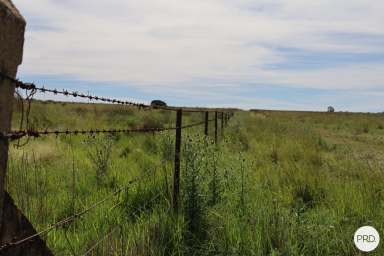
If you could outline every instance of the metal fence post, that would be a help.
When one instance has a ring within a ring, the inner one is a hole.
[[[206,138],[208,135],[208,130],[209,116],[209,112],[205,112],[205,134]]]
[[[216,110],[215,115],[215,142],[217,145],[218,139],[218,114]]]
[[[173,191],[173,204],[174,212],[177,213],[179,208],[179,202],[180,180],[180,157],[181,147],[182,125],[182,111],[183,110],[179,109],[176,114],[176,130],[175,151],[175,160],[174,164]]]
[[[221,112],[221,136],[223,139],[224,135],[224,114],[225,113]]]

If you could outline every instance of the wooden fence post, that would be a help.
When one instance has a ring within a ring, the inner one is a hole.
[[[205,136],[208,137],[208,130],[209,116],[209,112],[205,112]]]
[[[28,220],[17,207],[11,197],[5,190],[5,183],[7,167],[9,142],[7,138],[1,135],[9,133],[11,126],[12,115],[14,100],[15,83],[8,78],[15,78],[16,76],[18,67],[22,61],[24,41],[24,35],[26,22],[14,5],[11,0],[0,0],[0,72],[6,77],[0,78],[0,247],[16,239],[36,234],[36,231]],[[45,242],[38,236],[34,240],[29,241],[28,245],[12,247],[0,252],[1,255],[26,255],[47,256],[52,254],[46,246]]]
[[[9,0],[0,0],[0,72],[12,78],[16,76],[18,66],[21,64],[22,60],[24,40],[24,35],[26,23],[23,17]],[[0,79],[0,134],[9,133],[11,127],[11,123],[13,102],[13,97],[15,89],[15,85],[7,79]],[[5,181],[8,157],[8,140],[4,138],[0,138],[0,231],[3,220],[3,208],[5,188]]]
[[[215,115],[215,142],[217,145],[218,139],[218,114],[216,110]]]
[[[175,151],[174,173],[173,182],[174,180],[173,189],[173,204],[174,212],[177,213],[179,209],[179,202],[180,180],[180,157],[181,147],[182,125],[182,111],[183,110],[179,109],[176,114],[176,130]]]

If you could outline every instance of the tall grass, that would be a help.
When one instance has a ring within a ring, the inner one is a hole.
[[[116,231],[109,236],[94,250],[93,255],[359,255],[353,244],[353,235],[358,226],[371,225],[383,233],[384,227],[384,133],[382,116],[369,114],[284,112],[237,112],[217,146],[212,143],[212,138],[202,137],[203,127],[183,131],[181,201],[181,212],[174,214],[171,207],[172,175],[174,152],[174,134],[152,135],[122,135],[111,138],[89,138],[82,136],[37,138],[21,148],[12,147],[7,179],[7,188],[18,205],[39,230],[104,198],[137,177],[144,176],[143,180],[131,185],[121,193],[74,223],[51,232],[46,238],[50,247],[58,255],[76,255],[84,253],[115,227]],[[117,106],[33,102],[31,117],[36,128],[114,128],[173,125],[174,118],[170,113],[156,112],[141,112]],[[200,114],[187,114],[183,123],[203,120]],[[382,245],[372,255],[382,255],[384,250]],[[13,126],[17,127],[18,112]]]

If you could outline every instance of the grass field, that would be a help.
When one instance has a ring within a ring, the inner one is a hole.
[[[353,245],[353,235],[357,228],[369,224],[384,232],[384,115],[374,114],[252,111],[248,112],[237,112],[230,121],[218,146],[212,144],[213,122],[210,127],[211,138],[207,139],[203,136],[203,126],[183,132],[182,157],[182,208],[178,214],[172,213],[171,200],[174,141],[174,131],[156,135],[80,136],[55,136],[33,139],[20,148],[12,144],[8,172],[7,187],[17,204],[39,231],[50,224],[75,213],[110,195],[120,187],[137,177],[142,179],[73,223],[50,233],[46,237],[49,247],[58,255],[82,255],[104,236],[110,233],[90,255],[361,255]],[[174,124],[174,112],[142,111],[110,105],[33,102],[29,125],[37,129],[159,127]],[[204,120],[202,113],[185,114],[183,124]],[[14,129],[18,128],[20,112],[14,114]],[[384,247],[380,245],[373,255],[384,255]]]

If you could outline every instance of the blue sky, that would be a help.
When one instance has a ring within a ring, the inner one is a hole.
[[[384,2],[372,0],[239,0],[235,1],[223,0],[107,0],[37,0],[31,1],[13,0],[28,22],[23,63],[19,70],[19,78],[50,87],[71,89],[100,95],[147,102],[153,99],[162,99],[173,105],[204,106],[299,110],[325,110],[329,104],[338,110],[371,112],[384,111],[384,29]]]

